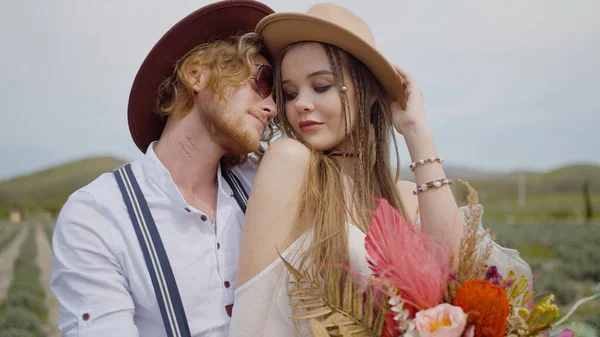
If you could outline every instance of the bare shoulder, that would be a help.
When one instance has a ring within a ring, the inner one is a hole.
[[[415,220],[418,208],[418,200],[417,196],[412,193],[416,187],[416,183],[409,181],[402,180],[397,182],[397,187],[400,193],[401,198],[403,202],[407,216],[409,216],[411,221]]]
[[[289,245],[289,239],[295,223],[300,202],[300,192],[304,184],[311,151],[299,142],[292,139],[280,139],[273,143],[266,152],[259,167],[251,192],[246,213],[242,238],[238,272],[238,286],[257,276],[263,270],[278,259],[278,251],[283,252]]]
[[[310,150],[304,145],[298,141],[290,138],[276,140],[268,147],[264,156],[263,161],[283,161],[297,164],[298,163],[307,163],[310,156]]]
[[[279,139],[270,145],[262,159],[257,174],[258,182],[267,180],[276,185],[282,183],[286,186],[294,185],[303,182],[308,165],[310,154],[310,150],[301,143],[293,139]]]

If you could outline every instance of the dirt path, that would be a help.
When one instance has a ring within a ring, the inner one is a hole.
[[[48,325],[49,337],[61,337],[60,331],[57,328],[60,310],[58,302],[56,298],[49,288],[49,285],[51,273],[51,268],[53,256],[51,247],[47,237],[46,236],[42,225],[38,225],[35,230],[37,231],[36,239],[38,247],[37,262],[40,268],[41,273],[40,278],[45,291],[46,303],[49,311],[48,320]]]
[[[6,296],[6,293],[11,284],[13,276],[13,263],[19,254],[21,245],[25,238],[27,232],[27,228],[19,228],[20,233],[16,236],[14,240],[0,253],[0,300]]]

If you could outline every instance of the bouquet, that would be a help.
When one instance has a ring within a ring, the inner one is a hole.
[[[365,241],[369,266],[372,273],[370,277],[358,276],[347,266],[328,266],[332,268],[346,268],[348,274],[345,279],[322,279],[305,270],[300,270],[281,257],[292,277],[288,291],[296,321],[306,321],[314,337],[342,336],[403,337],[534,337],[551,334],[566,337],[574,336],[570,330],[556,331],[556,327],[566,321],[579,305],[599,297],[600,293],[577,302],[568,314],[561,318],[558,306],[553,303],[555,297],[551,292],[535,302],[530,280],[511,271],[504,277],[499,274],[496,266],[487,264],[492,247],[484,245],[483,237],[489,232],[479,230],[480,209],[476,207],[477,193],[465,183],[469,189],[468,205],[471,216],[466,218],[464,232],[458,252],[451,255],[431,236],[408,223],[385,199],[381,199],[373,217],[371,227]]]

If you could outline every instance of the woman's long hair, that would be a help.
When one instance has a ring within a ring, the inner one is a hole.
[[[304,184],[301,190],[299,212],[290,241],[294,240],[304,233],[312,231],[312,239],[308,250],[297,259],[300,266],[310,266],[317,276],[327,279],[339,280],[343,284],[347,275],[343,268],[326,268],[332,265],[349,265],[349,252],[346,223],[350,222],[367,234],[369,230],[372,212],[376,207],[377,199],[383,197],[404,216],[405,212],[397,186],[399,174],[393,175],[390,154],[390,140],[394,144],[394,148],[397,152],[397,144],[393,132],[388,101],[379,83],[369,69],[358,59],[338,48],[327,44],[321,44],[326,53],[337,82],[345,118],[346,138],[346,151],[350,152],[348,159],[356,161],[353,178],[344,180],[339,162],[320,151],[312,150]],[[282,90],[281,60],[289,50],[307,42],[300,42],[289,46],[281,54],[276,66],[275,89],[275,97],[279,114],[273,122],[272,131],[279,132],[288,137],[299,139],[294,133],[285,116],[285,97]],[[348,97],[340,88],[351,80],[356,89],[358,115],[353,126],[350,125]],[[352,79],[344,79],[342,68],[345,61]],[[371,103],[374,96],[375,102]]]

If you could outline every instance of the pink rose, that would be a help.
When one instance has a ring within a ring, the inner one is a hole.
[[[416,330],[419,334],[420,337],[461,337],[465,329],[467,321],[467,315],[463,312],[462,308],[445,303],[444,303],[432,308],[417,312],[415,318]]]

